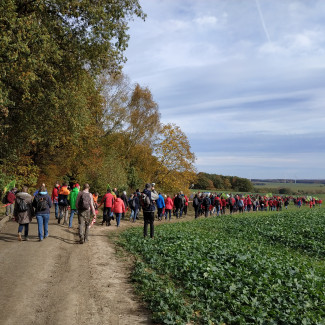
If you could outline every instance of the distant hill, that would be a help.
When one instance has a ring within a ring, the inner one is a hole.
[[[298,180],[292,179],[251,179],[251,181],[253,184],[262,183],[289,183],[308,184],[325,184],[325,179],[321,180],[317,179],[296,179]]]

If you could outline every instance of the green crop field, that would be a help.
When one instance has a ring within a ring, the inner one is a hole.
[[[204,218],[192,221],[161,225],[156,227],[155,239],[143,239],[142,228],[133,228],[122,233],[118,242],[137,257],[132,278],[138,291],[147,302],[157,322],[165,324],[325,324],[325,212],[324,208],[295,210],[279,212],[267,212]]]

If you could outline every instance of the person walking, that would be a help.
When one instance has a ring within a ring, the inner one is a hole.
[[[88,240],[90,220],[91,212],[94,216],[96,214],[94,206],[93,196],[92,195],[89,191],[90,187],[88,183],[85,183],[83,187],[83,191],[80,191],[77,196],[76,205],[77,210],[78,212],[79,234],[79,242],[80,244],[84,244],[84,242],[88,242]]]
[[[68,200],[70,205],[70,209],[69,226],[67,227],[72,228],[72,225],[74,214],[77,213],[76,202],[78,194],[80,190],[80,186],[77,182],[74,187],[70,193],[68,197]]]
[[[29,227],[29,223],[31,222],[34,215],[34,210],[32,204],[33,199],[31,195],[27,193],[28,189],[26,186],[23,186],[21,192],[17,193],[15,202],[14,211],[13,213],[15,218],[15,221],[19,223],[18,232],[18,240],[22,242],[22,232],[24,228],[24,238],[26,242],[28,239]]]
[[[98,208],[102,206],[104,203],[103,215],[103,219],[101,225],[105,225],[104,224],[106,221],[106,226],[110,226],[111,225],[110,220],[111,222],[111,213],[115,198],[111,192],[111,190],[109,187],[107,190],[107,193],[104,195]]]
[[[68,205],[69,207],[68,197],[70,193],[70,192],[68,189],[67,183],[63,183],[62,187],[60,188],[58,198],[59,212],[58,223],[60,224],[62,217],[63,219],[63,225],[67,223],[68,213]]]
[[[167,220],[169,214],[169,221],[171,220],[171,216],[173,208],[173,201],[172,199],[168,194],[165,200],[165,219]]]
[[[155,202],[158,198],[158,194],[154,189],[151,184],[147,183],[141,195],[141,203],[143,211],[144,223],[144,237],[147,237],[147,233],[148,225],[150,225],[150,237],[154,239],[154,215],[155,207],[154,200]]]
[[[43,184],[34,198],[33,202],[33,206],[35,209],[35,213],[38,225],[38,231],[39,241],[41,241],[46,238],[47,238],[49,234],[48,231],[48,226],[50,214],[50,209],[52,205],[52,201],[48,193],[46,188]]]
[[[136,192],[132,194],[128,202],[128,204],[131,210],[130,221],[131,221],[135,222],[138,214],[139,208],[139,199],[136,193]]]
[[[14,211],[14,207],[16,196],[17,188],[15,187],[9,191],[6,195],[6,211],[5,215],[10,217],[13,216]]]
[[[195,218],[196,220],[199,216],[199,209],[201,204],[198,194],[195,194],[195,195],[193,199],[193,206],[195,213]]]
[[[59,194],[60,186],[59,182],[57,181],[52,191],[52,193],[51,198],[55,208],[55,218],[58,219],[59,212],[58,199]]]
[[[116,222],[116,226],[118,227],[120,226],[120,222],[123,212],[124,214],[126,210],[125,208],[125,204],[123,200],[118,193],[114,202],[113,209],[114,214],[115,212]]]
[[[157,208],[158,212],[158,216],[157,216],[159,221],[163,220],[162,219],[163,214],[163,210],[165,207],[165,201],[161,193],[158,194],[158,199],[156,201]]]

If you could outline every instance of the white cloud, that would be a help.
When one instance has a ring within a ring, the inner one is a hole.
[[[218,19],[214,16],[202,16],[194,19],[193,21],[200,26],[205,27],[215,27],[217,25]]]
[[[143,0],[142,4],[149,17],[146,22],[135,22],[131,24],[131,40],[126,55],[129,59],[125,70],[132,80],[150,88],[154,98],[159,103],[163,123],[174,122],[179,125],[192,142],[197,137],[202,139],[203,146],[197,149],[197,154],[202,170],[208,170],[208,163],[212,160],[203,153],[205,145],[212,147],[221,135],[234,135],[239,137],[238,143],[243,135],[256,135],[282,136],[284,144],[295,135],[307,135],[316,132],[324,135],[325,112],[324,108],[325,98],[325,38],[324,29],[325,1],[319,0],[310,2],[302,0],[274,1],[259,0],[260,7],[265,25],[263,30],[256,1],[218,0],[198,1],[194,0],[162,1]],[[307,159],[294,162],[299,156],[291,156],[292,146],[287,145],[278,158],[270,157],[266,148],[256,154],[250,152],[252,159],[243,160],[243,164],[248,170],[250,165],[261,172],[265,172],[263,156],[272,163],[273,168],[287,167],[291,163],[301,166],[299,173],[304,177],[303,165],[308,166]],[[217,162],[221,163],[222,156],[228,159],[229,166],[234,166],[236,159],[238,164],[242,162],[241,158],[222,151]],[[312,160],[322,165],[317,155],[323,158],[323,148],[319,148],[315,154],[311,154]],[[319,177],[325,177],[325,171],[318,170]],[[213,133],[205,140],[206,132]],[[265,26],[270,40],[265,37]],[[223,168],[226,172],[232,173],[230,169]],[[240,170],[238,165],[232,171]]]

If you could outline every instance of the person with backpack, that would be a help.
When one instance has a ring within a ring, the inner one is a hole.
[[[17,188],[15,187],[11,189],[11,190],[6,193],[5,197],[6,211],[5,215],[8,216],[13,216],[14,209],[14,205],[16,197]]]
[[[199,210],[201,203],[199,199],[198,193],[197,195],[196,193],[193,199],[193,206],[195,213],[195,218],[196,220],[199,216]]]
[[[138,214],[139,208],[140,202],[139,204],[139,199],[136,193],[136,192],[132,194],[128,202],[128,204],[131,210],[130,221],[131,221],[135,222]]]
[[[60,224],[62,218],[63,220],[63,224],[64,226],[67,222],[68,214],[69,201],[68,203],[68,197],[70,193],[70,192],[68,189],[67,183],[63,183],[63,184],[59,191],[58,200],[59,211],[58,224]]]
[[[155,202],[158,198],[158,194],[154,189],[151,184],[147,183],[141,195],[141,200],[140,200],[143,211],[144,223],[144,237],[147,237],[147,230],[149,224],[150,226],[150,237],[154,239],[154,215],[155,207],[154,200]]]
[[[57,181],[52,191],[52,193],[51,198],[55,208],[55,218],[58,219],[59,209],[58,202],[58,198],[60,189],[60,185],[58,181]]]
[[[89,229],[91,213],[95,216],[96,212],[94,206],[93,196],[92,195],[89,191],[90,187],[88,183],[85,183],[83,187],[83,191],[80,191],[77,196],[76,205],[77,210],[78,212],[79,234],[79,244],[83,244],[88,241]]]
[[[70,206],[69,226],[67,227],[72,228],[72,225],[74,214],[77,213],[76,202],[77,197],[80,190],[80,186],[77,182],[73,188],[68,197],[68,201]]]
[[[44,239],[48,237],[48,226],[50,215],[50,209],[52,205],[52,201],[50,196],[48,195],[46,187],[42,185],[38,192],[34,198],[33,202],[33,206],[35,209],[35,213],[38,225],[38,231],[39,241],[42,241]]]
[[[21,192],[17,193],[15,202],[14,211],[13,213],[15,218],[15,221],[19,223],[18,232],[18,240],[22,242],[22,234],[24,228],[24,238],[26,242],[28,240],[29,224],[31,222],[34,215],[34,210],[32,204],[33,199],[31,195],[27,193],[28,189],[26,186],[23,186]]]
[[[184,206],[185,202],[185,200],[181,192],[179,192],[176,196],[174,200],[174,206],[176,210],[175,212],[176,216],[176,218],[181,218],[182,216]]]
[[[209,210],[211,203],[211,201],[209,197],[209,194],[205,194],[205,198],[204,196],[202,204],[204,206],[205,216],[206,217],[210,216],[209,215]]]

